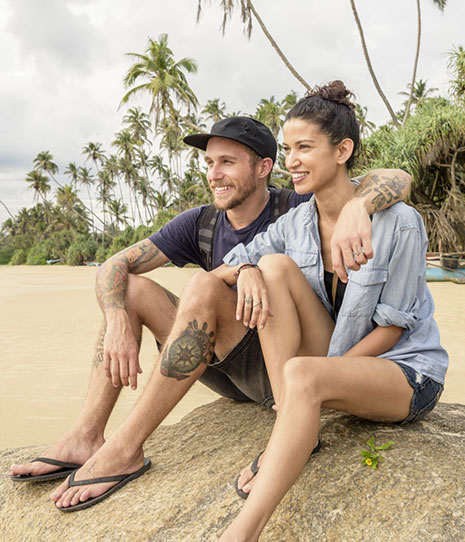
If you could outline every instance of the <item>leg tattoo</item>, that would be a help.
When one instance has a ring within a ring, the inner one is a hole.
[[[97,339],[95,352],[94,359],[94,367],[98,367],[103,361],[104,357],[104,338],[106,330],[106,324],[104,323],[101,328]]]
[[[188,325],[184,332],[169,345],[166,345],[163,351],[160,369],[162,375],[180,380],[186,379],[199,367],[201,363],[208,364],[213,355],[215,343],[214,338],[214,332],[207,333],[207,323],[205,322],[200,330],[197,321],[193,320]]]

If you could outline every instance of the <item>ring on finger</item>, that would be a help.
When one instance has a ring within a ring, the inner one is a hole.
[[[253,300],[254,299],[248,296],[246,296],[244,300],[245,304],[252,304]]]
[[[256,306],[262,307],[262,303],[261,301],[257,301],[257,302],[253,304],[254,309]]]

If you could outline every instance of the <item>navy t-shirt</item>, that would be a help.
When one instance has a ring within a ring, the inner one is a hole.
[[[152,234],[149,238],[176,266],[181,267],[189,263],[193,263],[205,268],[202,256],[198,246],[197,231],[197,221],[206,204],[183,212],[169,222],[156,233]],[[233,229],[226,217],[226,212],[222,211],[219,216],[213,244],[214,248],[212,256],[212,268],[216,268],[223,263],[223,257],[239,243],[247,244],[259,233],[265,231],[271,223],[271,197],[266,206],[258,217],[247,227],[237,230]],[[297,206],[301,203],[309,200],[312,194],[301,195],[293,192],[289,195],[288,204],[289,208]]]

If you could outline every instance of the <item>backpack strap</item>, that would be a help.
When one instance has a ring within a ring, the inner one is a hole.
[[[201,255],[206,269],[210,271],[212,267],[213,242],[220,212],[212,203],[202,210],[197,221],[197,240]]]
[[[203,209],[197,221],[197,241],[205,268],[209,271],[212,269],[212,259],[214,240],[220,212],[212,203]],[[287,189],[274,187],[270,184],[269,188],[271,200],[271,222],[275,222],[278,218],[289,210],[289,200],[290,194],[294,191]]]
[[[275,222],[279,217],[286,213],[289,209],[289,200],[290,196],[293,191],[288,189],[282,188],[278,188],[272,185],[269,186],[270,191],[271,201],[271,222]]]

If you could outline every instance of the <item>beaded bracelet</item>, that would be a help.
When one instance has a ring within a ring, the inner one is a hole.
[[[262,271],[261,270],[258,265],[250,263],[245,263],[238,268],[237,272],[234,273],[234,276],[237,280],[242,270],[246,269],[251,268],[257,269],[258,271]]]

